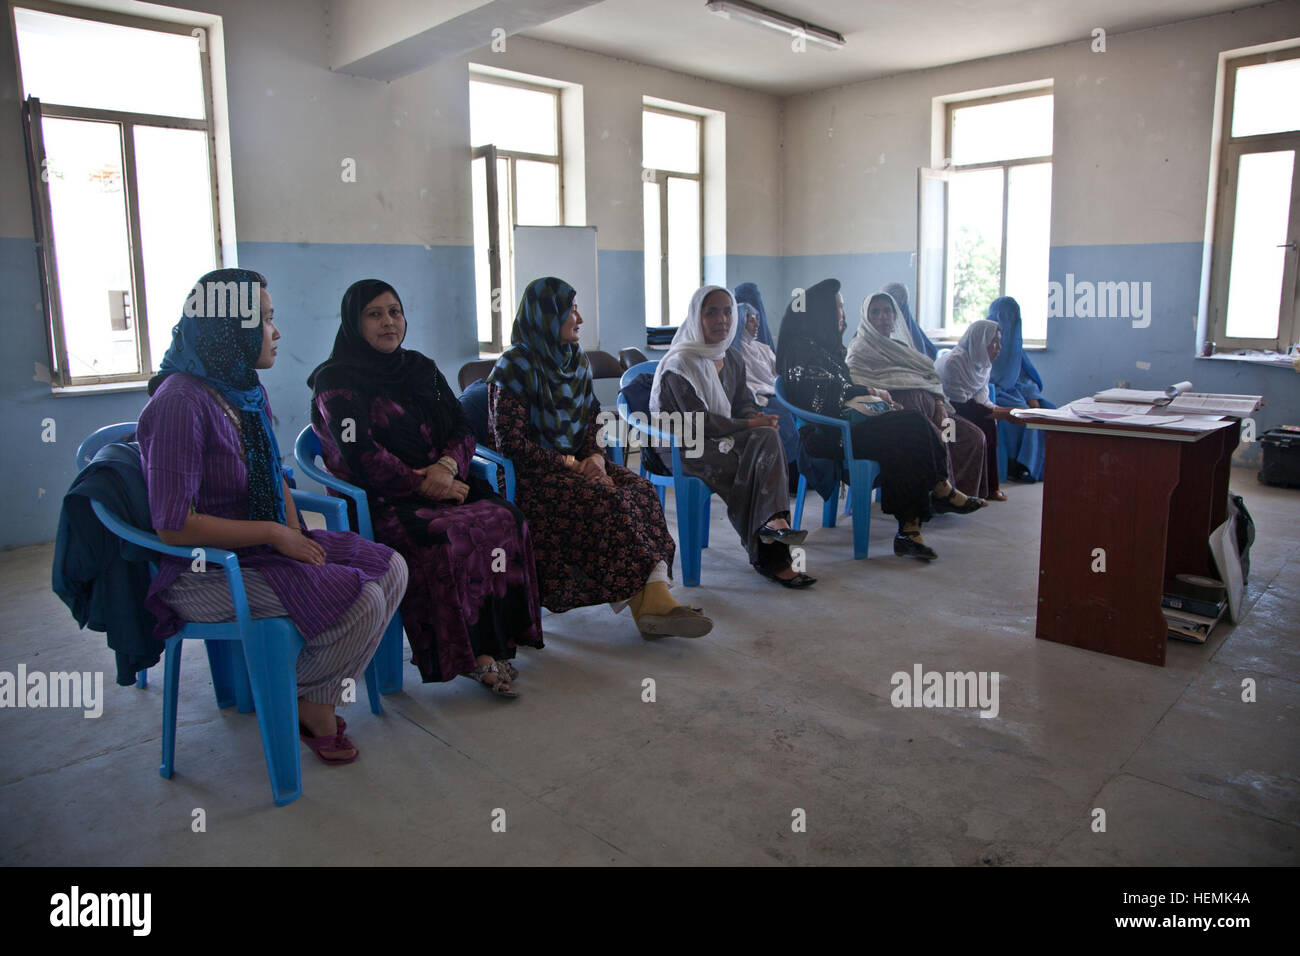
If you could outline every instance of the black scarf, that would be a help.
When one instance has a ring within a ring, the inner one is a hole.
[[[375,350],[363,337],[360,326],[363,308],[386,291],[402,302],[391,284],[377,279],[364,279],[352,284],[344,294],[341,306],[341,323],[330,357],[312,372],[307,381],[315,394],[336,390],[355,391],[367,399],[382,395],[402,406],[413,418],[429,426],[431,443],[434,448],[442,448],[461,431],[465,423],[463,410],[434,361],[421,353],[399,347],[389,354]],[[392,451],[405,460],[420,459],[419,446],[427,450],[428,444],[413,434]]]

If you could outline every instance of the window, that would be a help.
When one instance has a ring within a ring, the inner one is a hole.
[[[1297,241],[1300,237],[1300,179],[1295,158],[1300,154],[1300,48],[1232,60],[1227,66],[1224,129],[1220,165],[1221,174],[1211,284],[1212,313],[1209,334],[1218,348],[1285,349],[1300,338],[1300,324],[1297,320]]]
[[[645,292],[647,325],[671,325],[684,319],[692,294],[703,284],[703,230],[702,118],[649,106],[642,108]]]
[[[1053,120],[1053,95],[1037,90],[946,104],[946,170],[922,170],[921,253],[918,280],[918,305],[925,327],[940,329],[943,340],[958,338],[971,321],[985,317],[990,302],[1001,295],[1014,295],[1021,307],[1025,341],[1045,343],[1047,323]]]
[[[22,88],[35,225],[46,309],[52,385],[63,387],[147,380],[170,344],[171,329],[194,279],[218,265],[220,253],[206,32],[201,28],[43,4],[12,9]]]
[[[476,295],[480,350],[487,353],[501,353],[515,307],[513,229],[515,225],[563,226],[563,192],[559,89],[475,75],[469,82],[472,156]]]

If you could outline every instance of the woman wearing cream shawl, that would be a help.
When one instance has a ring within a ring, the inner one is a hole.
[[[899,405],[919,412],[935,426],[944,442],[949,458],[949,472],[955,484],[977,497],[984,497],[988,490],[984,466],[986,455],[984,434],[976,425],[958,416],[945,399],[943,385],[933,360],[913,347],[900,321],[901,313],[892,295],[880,291],[864,301],[859,327],[848,348],[847,363],[854,383],[885,390]]]
[[[1006,494],[999,489],[997,432],[996,421],[1010,419],[1010,409],[996,405],[989,393],[992,364],[1001,352],[1001,331],[998,323],[990,320],[976,320],[970,324],[955,347],[938,358],[936,368],[944,385],[945,395],[961,419],[970,421],[979,427],[984,434],[986,443],[985,474],[990,489],[989,500],[1006,501]]]
[[[747,385],[744,358],[731,346],[738,329],[735,301],[728,289],[705,285],[692,296],[688,313],[663,360],[657,364],[650,400],[650,412],[692,416],[703,425],[692,430],[702,441],[703,448],[683,449],[683,470],[702,481],[726,501],[729,519],[746,547],[750,562],[759,573],[791,588],[808,587],[815,579],[793,569],[789,545],[802,543],[806,533],[789,527],[788,473],[774,415],[763,414]],[[657,449],[661,459],[668,463],[668,449]]]

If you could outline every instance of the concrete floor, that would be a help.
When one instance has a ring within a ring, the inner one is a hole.
[[[676,595],[707,608],[718,624],[707,639],[642,641],[629,618],[601,607],[545,616],[547,648],[520,651],[520,700],[500,701],[469,681],[424,686],[408,664],[405,692],[385,698],[385,716],[373,717],[362,703],[345,709],[362,758],[348,767],[325,767],[303,750],[304,796],[288,807],[272,806],[255,717],[215,707],[202,649],[190,644],[183,669],[175,778],[158,777],[161,670],[147,691],[117,687],[102,634],[80,631],[49,587],[52,545],[0,553],[0,670],[105,670],[107,704],[99,720],[68,710],[0,710],[0,864],[638,864],[1275,865],[1300,863],[1297,707],[1300,703],[1300,491],[1260,487],[1249,470],[1232,475],[1258,523],[1245,620],[1200,646],[1172,642],[1163,669],[1033,639],[1041,486],[1010,485],[1010,500],[971,517],[938,517],[926,530],[941,559],[929,567],[891,555],[892,523],[875,512],[870,560],[852,561],[849,523],[811,532],[808,549],[812,591],[788,592],[753,575],[716,499],[702,586]],[[889,702],[893,672],[924,669],[1000,672],[1000,715],[981,720],[975,710],[895,709]],[[1245,677],[1257,681],[1257,703],[1240,702]],[[656,703],[641,702],[644,678],[656,680]],[[794,809],[806,811],[806,833],[791,832]],[[206,833],[190,830],[195,808],[206,812]],[[1106,811],[1106,832],[1092,831],[1094,807]],[[490,828],[497,810],[505,811],[506,832]]]

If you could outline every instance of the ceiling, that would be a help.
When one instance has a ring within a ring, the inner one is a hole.
[[[846,47],[832,52],[809,42],[806,52],[792,52],[790,37],[768,28],[708,13],[704,0],[606,0],[526,30],[521,35],[780,95],[798,93],[902,72],[939,66],[1074,41],[1086,44],[1097,26],[1112,34],[1259,5],[1257,0],[1091,0],[922,0],[765,0],[762,5],[845,35]]]

